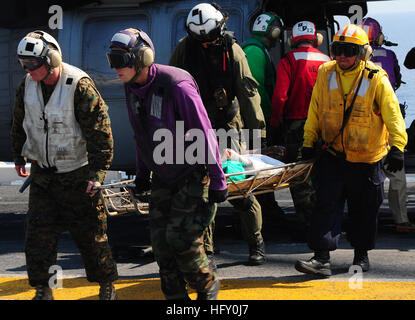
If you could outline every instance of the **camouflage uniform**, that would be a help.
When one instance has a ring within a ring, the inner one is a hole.
[[[79,249],[85,265],[88,280],[96,282],[114,281],[118,276],[115,262],[112,257],[106,233],[107,225],[106,217],[99,195],[91,196],[85,192],[89,181],[96,181],[103,183],[105,175],[111,164],[113,156],[113,140],[110,121],[107,106],[91,80],[83,77],[78,83],[74,96],[74,109],[76,118],[80,125],[83,134],[87,142],[88,165],[67,173],[56,173],[42,168],[35,163],[31,164],[31,175],[32,179],[29,197],[29,208],[26,220],[26,234],[25,249],[28,273],[30,285],[35,286],[42,285],[47,287],[49,276],[48,271],[50,266],[56,264],[58,239],[63,230],[68,230]],[[14,160],[16,165],[23,165],[27,162],[21,155],[21,151],[26,139],[26,135],[22,125],[25,114],[24,103],[25,81],[23,80],[17,90],[14,108],[14,115],[11,135]],[[54,90],[54,86],[47,86],[41,81],[42,93],[46,104]]]
[[[217,207],[215,203],[208,203],[209,179],[207,169],[201,166],[173,187],[168,187],[154,176],[152,183],[152,189],[150,203],[150,222],[151,240],[155,257],[159,266],[162,290],[167,299],[188,299],[185,280],[190,287],[199,292],[203,292],[209,289],[215,281],[217,275],[209,269],[209,263],[203,245],[203,233],[207,226],[211,224],[215,217]]]
[[[217,121],[222,119],[217,116],[218,110],[214,97],[205,95],[201,95],[210,120],[214,129],[223,129],[228,130],[232,129],[239,133],[244,129],[259,129],[262,139],[266,138],[265,119],[260,104],[260,96],[257,89],[258,84],[252,76],[244,51],[237,43],[233,43],[231,48],[233,53],[233,64],[232,68],[233,72],[232,84],[235,96],[239,104],[239,110],[233,118],[222,127]],[[234,207],[234,212],[241,218],[242,234],[250,246],[256,246],[257,242],[262,240],[262,215],[261,206],[253,195],[249,200],[232,200],[231,202]],[[188,36],[180,40],[170,58],[169,64],[187,70],[195,77],[196,81],[200,80],[188,67],[193,58],[186,55],[188,43],[192,39]],[[213,253],[213,230],[208,230],[205,236],[206,240],[205,249],[208,253]],[[247,147],[237,141],[232,140],[232,147],[239,151],[243,150]],[[198,83],[200,87],[204,85],[202,83]],[[207,73],[203,78],[208,78]]]

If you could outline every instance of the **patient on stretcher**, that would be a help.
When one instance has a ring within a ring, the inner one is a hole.
[[[256,175],[260,177],[268,176],[277,174],[283,170],[282,168],[274,168],[284,165],[285,163],[281,161],[271,157],[264,154],[248,153],[244,154],[240,154],[235,151],[231,149],[225,149],[221,159],[222,161],[222,166],[225,174],[228,174],[241,172],[242,174],[229,177],[232,181],[238,181],[248,179],[252,179]]]

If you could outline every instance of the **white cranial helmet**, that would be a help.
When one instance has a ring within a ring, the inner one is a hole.
[[[225,17],[218,6],[206,3],[201,3],[192,8],[189,13],[186,22],[186,29],[189,34],[196,39],[203,42],[209,42],[213,41],[219,37],[223,32],[225,28]]]
[[[57,41],[49,34],[43,31],[38,30],[28,33],[19,43],[17,49],[17,55],[21,58],[39,58],[44,59],[44,62],[53,68],[59,66],[62,61],[62,54],[61,49]]]

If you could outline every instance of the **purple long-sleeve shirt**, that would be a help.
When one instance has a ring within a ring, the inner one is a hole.
[[[150,171],[168,185],[173,185],[187,175],[199,165],[204,164],[208,168],[210,180],[210,189],[223,191],[226,187],[226,180],[222,168],[216,136],[213,130],[205,108],[202,101],[195,81],[188,73],[176,67],[154,64],[150,67],[148,81],[144,86],[130,85],[125,85],[129,118],[135,134],[137,159],[136,166],[136,173],[138,177],[144,178],[148,177]],[[197,148],[199,157],[193,155],[192,148]],[[193,134],[197,137],[195,141],[187,141]]]

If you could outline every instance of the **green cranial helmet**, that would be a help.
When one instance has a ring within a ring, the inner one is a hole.
[[[283,29],[283,23],[281,19],[275,14],[266,12],[259,15],[255,20],[252,26],[252,34],[261,36],[265,36],[273,40],[279,39]]]

